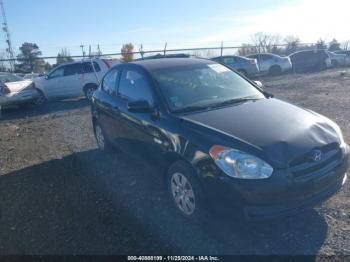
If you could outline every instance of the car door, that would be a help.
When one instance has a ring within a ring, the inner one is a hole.
[[[94,84],[99,85],[104,75],[104,72],[103,72],[98,64],[99,63],[88,61],[90,62],[84,62],[82,63],[83,71],[82,79],[83,85],[91,83]]]
[[[80,63],[69,64],[65,66],[64,67],[64,75],[62,79],[62,85],[60,89],[59,90],[60,97],[64,98],[67,97],[75,97],[80,96],[84,93],[82,93],[83,88],[82,75],[82,63],[78,62]]]
[[[102,80],[99,94],[99,98],[95,100],[96,106],[98,110],[99,118],[99,122],[105,134],[110,141],[115,144],[117,143],[116,138],[116,133],[115,126],[118,126],[118,122],[120,118],[119,114],[120,114],[118,106],[119,105],[118,98],[116,94],[117,90],[118,80],[120,76],[121,69],[117,67],[112,69],[108,72],[106,74]]]
[[[125,66],[121,74],[118,91],[119,102],[118,106],[120,119],[116,121],[115,130],[117,137],[118,146],[122,147],[123,150],[141,155],[148,158],[148,159],[157,161],[169,144],[165,140],[162,130],[158,127],[157,122],[160,121],[153,113],[140,113],[130,112],[128,109],[128,103],[143,100],[147,101],[151,107],[155,106],[152,82],[146,73],[140,69],[134,66]]]
[[[46,97],[49,99],[55,98],[59,97],[60,93],[60,89],[61,89],[63,85],[64,71],[64,66],[60,66],[49,73],[47,77],[45,78],[44,83],[42,87]]]
[[[261,72],[268,72],[273,63],[273,57],[270,55],[265,54],[261,54],[260,56],[259,54],[259,67]]]

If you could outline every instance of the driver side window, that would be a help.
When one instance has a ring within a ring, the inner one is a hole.
[[[59,67],[61,68],[58,68],[51,73],[48,78],[49,79],[51,79],[59,77],[63,77],[64,75],[64,67]]]

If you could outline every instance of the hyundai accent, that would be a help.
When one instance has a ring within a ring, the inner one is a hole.
[[[349,147],[344,141],[340,128],[331,120],[310,110],[296,106],[275,98],[266,92],[258,85],[225,66],[209,60],[184,58],[166,58],[121,64],[112,67],[105,75],[100,86],[93,96],[92,109],[92,122],[98,146],[104,150],[115,146],[124,152],[141,155],[164,170],[164,177],[171,201],[180,214],[193,219],[198,219],[208,203],[215,203],[229,210],[242,210],[247,219],[267,219],[312,207],[328,198],[340,189],[347,179],[347,171],[349,167]]]

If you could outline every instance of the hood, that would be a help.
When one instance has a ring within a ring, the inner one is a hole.
[[[259,148],[267,161],[277,168],[286,168],[291,161],[315,148],[321,147],[331,143],[339,143],[339,137],[332,121],[316,113],[301,108],[280,100],[271,98],[258,100],[223,108],[190,114],[183,117],[186,120],[198,124],[203,125],[225,135],[241,141],[247,144]]]

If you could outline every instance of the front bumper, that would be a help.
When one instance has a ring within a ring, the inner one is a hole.
[[[34,89],[29,89],[27,90],[22,90],[18,92],[4,95],[0,95],[0,106],[6,106],[19,104],[29,102],[35,99],[39,95],[37,91]]]
[[[232,210],[237,211],[238,208],[243,211],[246,218],[250,220],[256,220],[267,219],[297,212],[302,209],[310,208],[326,200],[339,190],[345,182],[349,168],[349,147],[345,146],[342,150],[343,155],[341,163],[334,169],[324,174],[320,174],[302,179],[296,179],[289,170],[275,170],[273,174],[269,179],[255,180],[248,180],[231,178],[224,174],[218,175],[218,170],[216,176],[207,176],[203,182],[204,190],[208,193],[208,198],[215,206],[219,206],[228,211]]]

